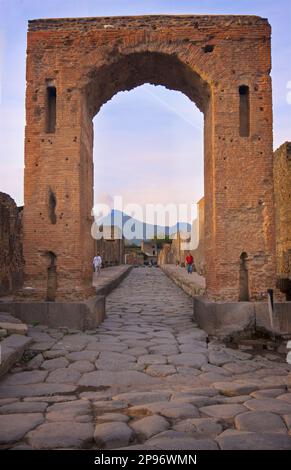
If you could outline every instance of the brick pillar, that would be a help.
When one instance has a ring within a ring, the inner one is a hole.
[[[218,85],[213,94],[213,124],[212,135],[207,131],[206,138],[212,141],[212,158],[208,158],[208,152],[206,147],[205,221],[206,269],[207,294],[214,299],[238,300],[239,292],[239,271],[241,254],[246,253],[249,279],[250,299],[259,299],[262,292],[266,292],[267,288],[274,288],[275,278],[274,201],[272,167],[272,118],[271,85],[269,76],[253,77],[244,77],[243,83],[237,80],[230,80]],[[240,136],[239,89],[240,84],[248,85],[250,93],[250,129],[249,136]]]
[[[91,219],[91,210],[93,201],[92,126],[83,107],[83,100],[80,92],[70,85],[69,74],[55,75],[51,69],[38,72],[37,57],[30,57],[28,61],[27,76],[26,114],[27,120],[25,139],[25,200],[24,233],[25,286],[34,288],[33,293],[37,299],[45,300],[47,290],[49,259],[49,253],[53,253],[56,257],[57,294],[55,299],[79,299],[94,293],[92,289],[92,272],[93,240],[90,235]],[[55,132],[47,132],[46,122],[47,116],[47,77],[56,89],[56,121]]]

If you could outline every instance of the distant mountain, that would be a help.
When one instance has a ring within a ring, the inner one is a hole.
[[[171,236],[179,231],[186,232],[191,232],[191,224],[184,222],[180,222],[170,227],[166,226],[166,227],[158,225],[148,224],[132,217],[118,210],[112,210],[109,214],[98,221],[100,225],[107,226],[115,226],[122,230],[125,238],[128,242],[139,246],[142,240],[152,239],[156,236],[165,235]]]

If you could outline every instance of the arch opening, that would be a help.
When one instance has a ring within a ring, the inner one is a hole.
[[[185,95],[180,92],[169,90],[164,87],[146,84],[127,92],[119,92],[107,103],[100,110],[94,119],[94,204],[103,203],[112,208],[115,196],[121,196],[123,205],[136,204],[142,209],[144,222],[147,215],[150,224],[154,223],[147,204],[161,204],[166,209],[166,204],[174,204],[178,211],[178,203],[187,206],[187,215],[181,214],[182,219],[174,222],[186,222],[185,217],[190,224],[196,216],[196,203],[204,196],[203,153],[203,115]],[[174,224],[171,219],[170,224]]]
[[[97,114],[103,104],[110,100],[114,95],[120,91],[128,91],[146,83],[154,85],[162,85],[171,90],[181,91],[192,101],[197,105],[198,109],[204,113],[207,111],[211,95],[210,87],[206,81],[202,79],[198,73],[179,59],[176,54],[169,54],[153,52],[139,52],[123,56],[111,63],[90,70],[87,75],[87,83],[85,87],[85,91],[87,106],[91,119]]]
[[[211,99],[211,90],[209,85],[184,59],[180,59],[177,54],[173,54],[147,51],[148,52],[136,52],[120,57],[97,68],[92,68],[87,72],[83,92],[84,102],[81,143],[82,171],[90,189],[85,190],[84,198],[87,202],[87,215],[92,212],[94,194],[93,189],[94,184],[93,153],[94,134],[93,121],[94,116],[100,111],[101,107],[117,94],[122,91],[129,91],[145,84],[165,87],[168,90],[181,92],[204,114],[204,184],[206,215],[205,227],[207,231],[207,224],[211,224],[212,216],[212,205],[211,201],[213,189],[211,185],[213,129]],[[91,266],[91,260],[94,254],[94,239],[91,249],[88,253],[88,243],[84,247],[84,255],[88,268],[88,274]],[[211,271],[209,256],[205,254],[205,273],[207,278],[207,263]],[[208,243],[209,251],[211,250],[211,243]]]

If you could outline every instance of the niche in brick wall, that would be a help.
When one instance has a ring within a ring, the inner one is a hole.
[[[243,137],[249,137],[250,133],[250,106],[249,87],[245,85],[241,85],[239,88],[239,92],[240,104],[239,109],[240,117],[239,115],[240,121],[240,136]]]
[[[49,192],[49,217],[52,224],[56,224],[57,223],[57,219],[56,210],[57,200],[54,192],[50,189]]]
[[[49,133],[53,133],[55,132],[56,122],[56,105],[57,93],[56,88],[53,83],[52,81],[48,80],[47,82],[46,95],[47,93],[46,100],[46,132]]]

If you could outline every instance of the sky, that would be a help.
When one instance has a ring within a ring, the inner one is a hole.
[[[146,84],[129,92],[120,92],[103,106],[94,121],[95,202],[111,201],[115,195],[122,196],[125,204],[132,202],[143,204],[150,203],[186,203],[193,206],[203,194],[203,117],[193,103],[181,93]],[[35,0],[0,0],[0,190],[11,195],[19,206],[23,204],[24,123],[26,35],[28,19],[52,17],[67,17],[156,14],[253,14],[268,18],[272,28],[272,64],[274,131],[274,149],[291,138],[291,0],[239,0],[235,1],[153,0],[47,0],[43,2]]]

